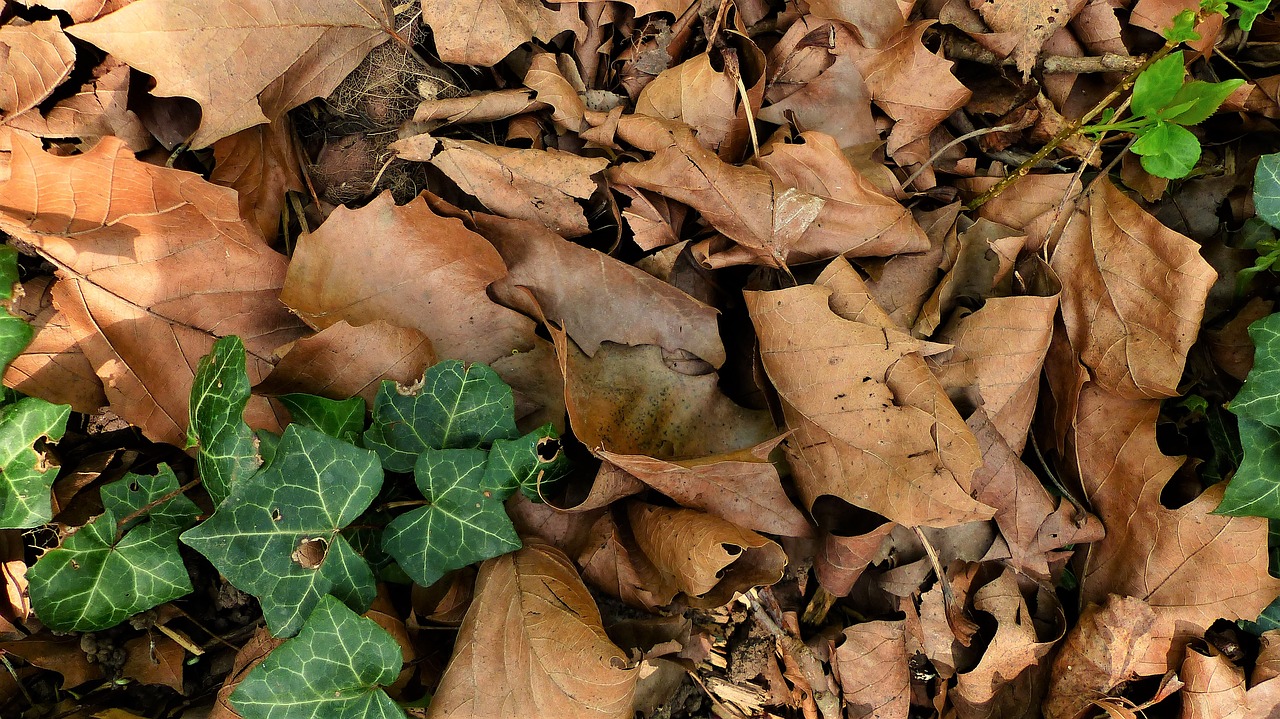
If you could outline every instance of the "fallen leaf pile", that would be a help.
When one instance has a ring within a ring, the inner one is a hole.
[[[0,229],[21,258],[0,328],[32,339],[7,367],[0,405],[0,518],[39,530],[0,530],[0,716],[29,718],[488,717],[1122,718],[1126,717],[1280,717],[1280,579],[1267,519],[1214,513],[1240,460],[1237,421],[1225,408],[1253,364],[1248,325],[1276,307],[1274,274],[1238,275],[1275,237],[1260,237],[1249,183],[1259,155],[1280,149],[1280,21],[1263,13],[1249,33],[1214,14],[1186,54],[1194,78],[1248,80],[1198,132],[1205,152],[1190,179],[1172,182],[1147,174],[1120,141],[1077,136],[985,205],[966,206],[1101,99],[1164,40],[1158,34],[1191,0],[324,0],[20,0],[0,10]],[[386,455],[428,367],[486,364],[512,391],[503,442],[549,424],[562,435],[571,475],[543,497],[534,485],[503,500],[460,481],[487,461],[482,450],[434,446],[417,501],[382,484],[374,453],[327,437],[323,464],[306,450],[295,392],[344,401],[353,438]],[[218,411],[280,436],[269,468],[237,483],[210,458],[233,444],[252,455],[260,440],[237,422],[222,446],[193,446],[191,392],[217,339],[241,337],[250,385],[205,387]],[[130,600],[60,590],[76,572],[99,572],[172,599],[143,613]],[[433,521],[457,527],[458,551],[418,546]],[[138,542],[166,548],[155,567],[127,559]],[[335,598],[357,594],[374,607],[361,618]],[[376,572],[352,578],[343,562],[360,555]],[[469,565],[486,540],[508,554]],[[9,390],[71,408],[45,412]]]

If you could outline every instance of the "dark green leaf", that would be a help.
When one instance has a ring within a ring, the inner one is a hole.
[[[1139,75],[1133,88],[1131,108],[1133,114],[1139,116],[1154,116],[1157,111],[1167,106],[1182,86],[1185,71],[1182,52],[1174,52],[1153,64]]]
[[[1213,114],[1231,93],[1245,82],[1243,79],[1234,79],[1221,82],[1213,83],[1196,80],[1187,83],[1180,88],[1170,104],[1171,108],[1186,104],[1184,109],[1176,111],[1168,111],[1161,113],[1162,119],[1181,125],[1195,125],[1201,123]]]
[[[296,636],[278,647],[250,672],[230,696],[231,704],[244,719],[404,719],[404,712],[381,688],[394,682],[402,667],[402,652],[395,639],[372,620],[358,616],[335,598],[325,597],[319,600]]]
[[[57,466],[51,464],[35,445],[42,437],[54,442],[62,439],[70,411],[70,406],[52,404],[38,398],[23,398],[0,407],[0,528],[26,528],[38,526],[50,521],[52,517],[50,490],[57,473]]]
[[[1239,417],[1240,442],[1244,449],[1244,457],[1238,469],[1228,485],[1215,513],[1237,516],[1256,516],[1280,519],[1280,429],[1245,417]]]
[[[239,337],[229,336],[218,340],[210,353],[201,359],[194,376],[190,399],[187,446],[198,446],[197,465],[203,484],[216,504],[226,498],[238,482],[254,473],[261,463],[252,429],[244,422],[243,415],[251,391],[246,369],[246,352]]]
[[[373,453],[293,423],[285,429],[271,462],[256,474],[238,483],[210,519],[183,535],[183,541],[205,555],[234,586],[259,598],[268,627],[278,637],[295,633],[323,595],[333,593],[363,611],[374,598],[374,578],[368,566],[339,533],[368,507],[382,486],[383,474]]]
[[[1143,133],[1131,148],[1134,153],[1140,155],[1142,167],[1153,175],[1168,179],[1178,179],[1189,174],[1200,157],[1201,149],[1199,141],[1192,132],[1181,126],[1158,121],[1155,126]]]
[[[344,400],[335,400],[308,394],[295,393],[283,395],[277,398],[290,412],[292,421],[312,428],[338,439],[355,444],[364,426],[365,403],[361,397],[354,397]]]
[[[414,468],[416,484],[430,504],[397,517],[386,527],[383,538],[383,547],[415,582],[424,586],[432,584],[449,571],[520,548],[521,544],[497,494],[484,486],[487,452],[479,449],[428,449],[421,454]]]
[[[561,446],[557,433],[551,424],[547,424],[518,439],[495,441],[490,449],[483,486],[495,491],[497,498],[504,500],[518,488],[533,502],[543,502],[542,497],[550,492],[555,483],[566,475],[570,466]]]
[[[0,245],[0,374],[4,373],[12,360],[20,354],[29,344],[33,335],[33,329],[22,319],[13,315],[8,308],[10,302],[13,298],[13,288],[19,281],[17,262],[18,253],[15,249],[6,245]]]
[[[193,589],[178,549],[178,536],[197,519],[200,510],[180,492],[176,477],[167,465],[161,465],[157,476],[130,475],[101,489],[104,512],[65,539],[61,546],[45,553],[27,573],[33,609],[46,626],[59,631],[94,631],[112,627],[128,617],[190,593]]]
[[[419,455],[425,449],[447,449],[481,447],[500,439],[511,439],[519,436],[514,419],[514,400],[511,390],[491,368],[479,363],[466,365],[458,360],[437,363],[426,372],[420,387],[406,390],[389,381],[383,382],[375,401],[372,424],[365,434],[366,445],[377,452],[387,471],[408,472],[412,470]]]
[[[1255,173],[1253,194],[1256,211],[1258,216],[1274,228],[1280,229],[1280,153],[1264,155],[1259,158]]]
[[[1239,392],[1230,404],[1231,411],[1238,416],[1280,428],[1280,312],[1257,320],[1247,329],[1255,347],[1255,362]]]

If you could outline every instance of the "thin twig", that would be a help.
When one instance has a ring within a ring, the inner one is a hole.
[[[113,544],[118,543],[122,538],[127,524],[157,507],[173,499],[200,484],[201,480],[197,478],[136,509],[117,521],[116,535]]]
[[[950,141],[932,155],[899,185],[897,193],[901,193],[942,155],[956,145],[977,137],[992,133],[1018,129],[1017,124],[1012,123],[984,128],[979,128],[964,134]]]

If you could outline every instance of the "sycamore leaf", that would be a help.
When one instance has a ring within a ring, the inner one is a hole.
[[[360,397],[354,397],[344,400],[334,400],[309,394],[293,393],[276,398],[290,411],[292,421],[348,443],[356,444],[364,425],[365,403]]]
[[[105,512],[69,536],[58,548],[46,552],[27,573],[33,609],[47,627],[60,631],[95,631],[112,627],[128,617],[192,592],[192,586],[178,549],[178,535],[197,520],[199,508],[179,492],[179,484],[172,470],[162,463],[156,476],[130,474],[100,490]]]
[[[252,430],[242,419],[251,391],[245,367],[246,357],[243,344],[239,337],[231,336],[218,340],[209,354],[202,358],[195,373],[191,394],[187,445],[198,447],[197,464],[202,482],[216,505],[225,499],[235,484],[256,472],[261,463]]]
[[[348,1],[301,4],[282,0],[139,0],[96,21],[71,27],[70,34],[96,45],[157,80],[153,93],[162,97],[185,96],[202,105],[201,125],[189,142],[198,150],[248,127],[270,121],[311,98],[326,96],[356,67],[370,50],[391,38],[383,29],[392,26],[381,3]]]
[[[11,402],[0,401],[0,528],[31,528],[48,522],[52,519],[51,488],[58,470],[35,445],[42,438],[56,442],[62,438],[70,412],[68,405],[55,405],[37,398],[22,398]],[[6,399],[15,393],[5,388]]]
[[[627,667],[626,655],[605,635],[599,610],[570,560],[558,550],[536,539],[523,549],[483,563],[476,582],[475,597],[460,628],[456,648],[426,715],[431,719],[489,719],[493,717],[573,717],[581,719],[631,719],[638,671]]]
[[[413,469],[419,455],[426,449],[472,448],[490,444],[498,439],[512,439],[519,436],[514,419],[514,400],[511,390],[491,368],[482,364],[467,365],[460,361],[452,360],[436,364],[427,371],[420,384],[406,390],[392,382],[383,382],[373,409],[373,422],[364,435],[367,446],[375,450],[388,471],[407,472]]]
[[[16,18],[0,28],[0,45],[6,49],[5,57],[0,59],[0,109],[7,121],[43,102],[71,73],[76,55],[74,46],[63,32],[57,18],[31,23]]]
[[[184,534],[181,540],[206,556],[234,586],[259,598],[268,627],[276,636],[292,636],[322,597],[330,592],[350,605],[366,608],[374,596],[374,576],[340,532],[367,508],[382,486],[383,477],[374,454],[295,423],[287,427],[269,463],[260,472],[236,484],[211,518]]]
[[[393,683],[402,668],[401,649],[392,636],[371,619],[358,616],[332,596],[321,598],[295,637],[276,648],[241,681],[230,697],[230,702],[244,719],[403,719],[404,713],[382,688]]]
[[[0,374],[4,373],[12,362],[31,342],[34,332],[33,328],[20,318],[12,313],[12,304],[16,301],[14,288],[19,286],[19,278],[17,261],[18,251],[8,245],[0,245]]]
[[[496,491],[485,485],[487,452],[481,449],[427,449],[420,454],[414,468],[415,481],[429,504],[400,516],[388,524],[383,535],[383,547],[418,584],[428,587],[449,571],[517,549],[522,545]]]

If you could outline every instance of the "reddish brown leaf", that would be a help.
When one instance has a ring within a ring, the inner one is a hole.
[[[843,629],[843,641],[836,649],[832,659],[832,667],[841,687],[841,693],[847,707],[846,714],[851,719],[873,719],[906,716],[910,703],[910,677],[903,621],[876,621],[862,623]]]
[[[211,182],[233,188],[238,192],[241,217],[255,224],[268,242],[274,242],[280,231],[282,213],[288,191],[305,192],[290,122],[284,117],[270,123],[246,129],[213,144],[215,166],[209,178]]]
[[[673,577],[658,570],[637,544],[628,521],[618,522],[612,513],[606,512],[591,526],[590,541],[577,558],[585,579],[593,585],[633,606],[652,611],[668,606],[680,591]]]
[[[99,663],[90,663],[80,645],[79,636],[56,637],[46,630],[18,641],[0,642],[0,650],[21,658],[35,666],[54,671],[62,675],[62,688],[71,689],[87,682],[104,678],[102,667]]]
[[[180,693],[184,693],[183,672],[186,650],[172,639],[165,635],[153,630],[146,636],[137,637],[126,642],[123,647],[127,655],[124,666],[121,671],[122,676],[133,679],[143,684],[155,684],[167,686]]]

